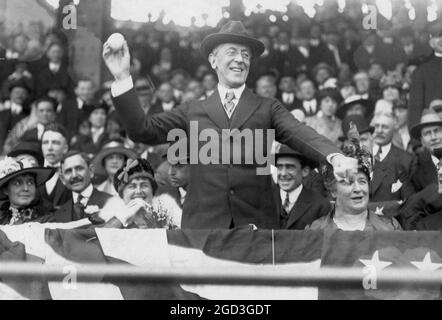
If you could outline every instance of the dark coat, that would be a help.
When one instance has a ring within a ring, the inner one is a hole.
[[[219,143],[221,147],[221,129],[275,129],[276,140],[302,152],[308,157],[322,162],[328,154],[341,152],[329,140],[319,135],[313,130],[298,122],[278,100],[259,97],[246,88],[242,95],[231,119],[227,118],[218,90],[205,101],[190,101],[175,108],[171,111],[147,117],[143,113],[133,89],[115,98],[114,103],[118,113],[132,140],[152,145],[166,142],[168,133],[173,129],[180,128],[190,135],[190,120],[198,124],[198,134],[204,129],[215,130],[220,138]],[[279,228],[279,220],[275,213],[276,206],[272,197],[262,196],[272,194],[271,175],[257,175],[257,161],[253,158],[253,164],[212,164],[204,165],[200,163],[190,165],[190,179],[186,201],[183,209],[182,228],[207,229],[228,228],[250,224],[254,224],[260,228]],[[241,139],[241,163],[245,163],[245,139]],[[263,150],[270,150],[270,145],[266,142],[262,142]],[[198,142],[198,151],[207,142]],[[216,160],[221,160],[220,152]],[[232,154],[229,162],[233,163]],[[194,135],[190,139],[198,139]]]
[[[442,99],[442,90],[440,90],[440,85],[442,82],[442,59],[434,56],[433,58],[419,66],[414,72],[412,76],[412,82],[410,88],[410,95],[408,109],[408,124],[409,128],[420,122],[423,109],[428,108],[431,101],[435,99]]]
[[[75,136],[77,133],[80,122],[86,117],[85,108],[85,104],[81,110],[79,109],[77,99],[69,100],[63,102],[61,109],[57,115],[56,121],[61,124],[68,130],[69,138]]]
[[[55,212],[55,218],[56,222],[68,222],[80,220],[86,218],[86,214],[82,213],[80,217],[75,213],[74,209],[74,205],[72,197],[72,193],[70,199]],[[101,209],[103,208],[108,199],[112,197],[112,196],[106,193],[99,191],[94,188],[90,198],[86,206],[97,206]]]
[[[51,88],[60,86],[66,89],[67,93],[70,95],[74,87],[74,83],[72,79],[69,74],[67,67],[62,64],[59,70],[54,74],[49,68],[49,64],[46,64],[35,76],[36,90],[38,96],[42,95],[47,94],[47,91]]]
[[[440,216],[442,213],[442,196],[438,194],[438,186],[437,182],[429,185],[417,193],[411,196],[400,211],[400,221],[405,230],[413,230],[417,229],[428,230],[438,230],[436,229],[431,229],[430,221],[439,220],[442,222],[442,218],[429,218],[433,216]]]
[[[20,139],[22,141],[36,142],[36,143],[40,142],[38,135],[38,130],[37,128],[33,128],[26,131],[25,132]]]
[[[108,138],[108,134],[105,132],[99,136],[97,141],[95,144],[92,138],[92,136],[87,135],[78,135],[73,138],[71,142],[71,149],[74,149],[83,152],[92,157],[93,157],[99,153],[105,143],[107,142]]]
[[[71,196],[71,193],[65,186],[59,178],[51,194],[48,194],[46,188],[45,184],[42,185],[38,187],[38,191],[40,196],[44,199],[52,203],[53,206],[57,209],[69,200]]]
[[[39,197],[26,209],[32,209],[32,213],[31,216],[21,223],[33,222],[44,223],[53,222],[55,221],[54,212],[55,210],[51,203]],[[0,225],[8,225],[12,217],[12,213],[9,211],[10,203],[9,201],[6,201],[1,204],[0,209]]]
[[[370,201],[374,202],[378,202],[396,200],[405,200],[415,192],[413,184],[411,182],[411,178],[416,166],[416,159],[410,154],[392,145],[389,152],[382,162],[375,163],[370,188]],[[397,183],[398,179],[402,184],[402,186],[394,192],[392,192],[392,185]]]
[[[417,167],[412,177],[412,181],[415,187],[416,191],[420,191],[430,184],[437,183],[438,180],[437,175],[437,170],[432,160],[431,153],[425,149],[417,154]]]
[[[282,218],[282,211],[283,211],[280,194],[280,188],[275,184],[274,191],[274,196],[277,207],[276,211],[281,223],[281,229],[304,230],[306,226],[311,224],[314,221],[327,214],[331,209],[330,203],[319,194],[304,187],[295,203],[286,218]]]

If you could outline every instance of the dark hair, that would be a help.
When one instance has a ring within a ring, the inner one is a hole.
[[[153,177],[148,179],[151,182],[153,194],[155,194],[158,186],[155,180],[155,176],[154,171],[151,165],[148,160],[140,158],[135,159],[139,163],[132,168],[127,171],[128,178],[129,177],[137,173],[141,173],[145,172]],[[116,172],[113,183],[116,190],[120,193],[120,188],[122,191],[122,187],[125,183],[122,178],[121,181],[118,177],[123,173],[127,164],[127,159],[124,165]]]
[[[63,166],[65,161],[69,158],[74,156],[78,155],[85,160],[86,164],[89,166],[91,163],[91,161],[87,154],[78,150],[71,150],[65,154],[62,158],[60,162],[60,165]]]
[[[39,98],[35,101],[35,106],[38,107],[38,105],[42,102],[46,102],[50,103],[53,107],[54,112],[56,111],[57,107],[58,104],[56,100],[48,96],[43,96]]]
[[[69,143],[68,135],[66,130],[65,127],[58,123],[50,123],[52,124],[48,124],[45,128],[43,135],[47,132],[50,131],[59,133],[65,138],[67,143]]]

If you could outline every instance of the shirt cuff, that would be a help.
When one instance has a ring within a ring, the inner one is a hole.
[[[328,163],[331,164],[332,164],[332,160],[334,156],[335,157],[337,155],[342,155],[339,153],[332,153],[328,155],[327,156],[326,158]]]
[[[114,98],[119,96],[127,92],[133,88],[134,86],[133,81],[131,76],[119,81],[114,81],[111,86],[111,93]]]

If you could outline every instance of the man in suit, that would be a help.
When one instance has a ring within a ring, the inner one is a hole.
[[[431,29],[429,44],[434,51],[433,56],[426,62],[422,64],[414,71],[410,88],[409,107],[409,120],[408,125],[410,129],[417,124],[424,109],[429,107],[429,104],[436,99],[442,99],[442,90],[440,90],[440,83],[442,83],[442,25],[439,18],[439,21],[435,23]]]
[[[84,78],[79,80],[75,89],[75,94],[76,96],[74,100],[67,100],[63,103],[60,111],[57,116],[57,120],[60,124],[66,128],[70,139],[72,137],[77,133],[80,123],[85,117],[85,109],[93,103],[94,91],[92,80]]]
[[[301,154],[293,150],[286,145],[282,145],[276,155],[277,179],[277,184],[274,189],[275,201],[277,205],[277,214],[280,219],[282,229],[304,230],[305,227],[317,219],[327,214],[331,208],[330,203],[319,194],[303,186],[303,179],[309,175],[310,171],[314,169],[317,165],[303,157]]]
[[[307,78],[299,83],[299,98],[295,102],[295,109],[299,109],[303,111],[306,117],[311,117],[315,115],[319,110],[319,105],[318,101],[316,97],[316,88],[314,82]]]
[[[60,179],[59,171],[60,167],[60,162],[63,157],[68,151],[67,132],[60,124],[51,124],[46,127],[42,137],[41,149],[44,157],[44,167],[49,167],[57,169],[57,171],[54,176],[38,189],[41,196],[52,203],[56,210],[70,198],[69,191]]]
[[[89,218],[92,214],[96,214],[112,196],[106,193],[99,191],[93,187],[91,180],[93,175],[93,171],[91,167],[89,158],[84,154],[77,151],[70,151],[65,155],[61,161],[61,179],[69,191],[70,195],[70,199],[55,212],[55,218],[57,222],[69,222]]]
[[[370,201],[375,202],[395,200],[405,200],[415,192],[413,185],[411,182],[411,178],[416,166],[416,161],[414,156],[396,147],[392,144],[392,140],[396,124],[396,120],[393,116],[381,114],[376,116],[372,121],[374,127],[373,140],[373,154],[375,157],[375,161],[370,191]]]
[[[33,106],[33,112],[34,116],[29,116],[21,120],[10,132],[4,146],[4,153],[8,153],[21,141],[26,141],[40,144],[43,133],[47,125],[54,122],[56,117],[56,110],[57,102],[53,99],[47,96],[43,96],[36,101]],[[33,119],[35,117],[38,123],[35,123]]]
[[[421,151],[417,152],[417,168],[412,178],[413,183],[418,192],[430,184],[437,183],[437,168],[439,163],[439,159],[441,156],[440,151],[442,147],[442,121],[434,111],[430,110],[424,110],[420,123],[413,126],[410,130],[411,137],[421,142],[423,147]]]
[[[290,75],[287,74],[282,76],[279,82],[279,89],[280,93],[278,96],[278,100],[280,100],[287,109],[288,111],[292,111],[295,107],[296,95],[296,85],[294,77]]]
[[[320,161],[327,160],[334,165],[335,173],[342,179],[349,168],[353,173],[357,170],[352,166],[353,160],[342,155],[337,147],[313,130],[298,122],[277,100],[259,97],[245,87],[252,57],[259,57],[264,50],[262,42],[249,36],[241,22],[231,21],[221,28],[220,32],[206,36],[201,45],[202,51],[217,74],[219,82],[216,93],[212,94],[207,100],[184,103],[171,111],[147,117],[143,113],[138,103],[130,74],[130,57],[127,43],[119,50],[113,50],[108,43],[104,44],[103,56],[106,64],[116,80],[112,87],[112,93],[117,111],[130,136],[134,140],[149,144],[165,143],[171,130],[176,129],[172,135],[179,132],[188,137],[190,144],[196,143],[197,152],[204,152],[205,143],[196,141],[200,135],[210,131],[214,135],[213,142],[230,148],[236,139],[233,133],[228,139],[222,138],[222,131],[235,132],[256,132],[257,128],[264,135],[274,134],[277,140],[299,150],[307,157]],[[182,227],[198,229],[229,228],[251,224],[255,224],[259,228],[279,228],[279,220],[275,213],[274,198],[262,195],[271,195],[272,189],[269,165],[264,168],[253,155],[252,161],[246,161],[246,149],[268,150],[266,154],[270,154],[271,142],[267,142],[265,138],[247,144],[242,138],[235,146],[235,154],[229,154],[224,150],[222,160],[220,151],[215,149],[208,163],[191,149],[190,158],[198,157],[195,162],[191,161],[189,186],[183,210]],[[265,175],[257,174],[260,169],[265,169]],[[195,125],[199,126],[195,131]]]

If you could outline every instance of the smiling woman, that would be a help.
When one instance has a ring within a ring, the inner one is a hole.
[[[337,180],[332,167],[328,164],[323,167],[324,182],[335,200],[335,206],[329,214],[315,221],[305,229],[343,230],[346,231],[390,231],[402,229],[398,222],[393,218],[378,215],[368,209],[370,180],[372,171],[372,154],[360,146],[359,136],[354,125],[352,124],[348,134],[351,142],[343,148],[343,153],[347,156],[358,159],[358,170],[356,174],[348,179],[343,179]]]

